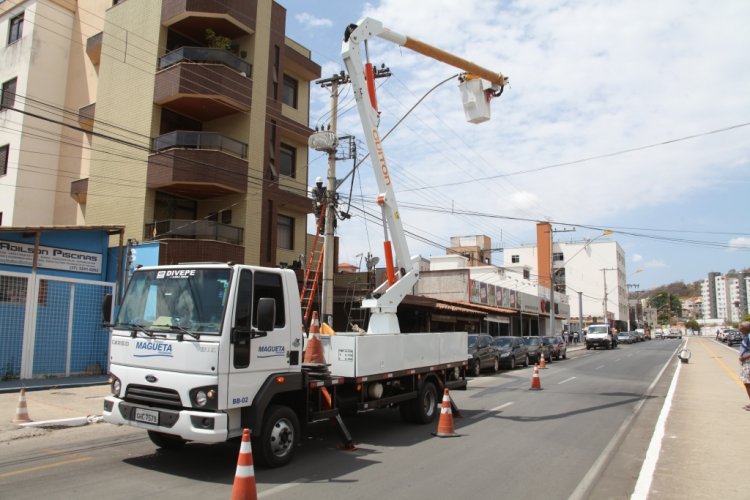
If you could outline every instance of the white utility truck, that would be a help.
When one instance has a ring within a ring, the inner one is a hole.
[[[322,420],[333,420],[346,446],[352,446],[352,439],[340,415],[397,406],[404,420],[417,423],[433,422],[443,388],[466,389],[467,332],[401,333],[396,315],[397,305],[411,291],[418,277],[418,257],[410,257],[378,132],[372,71],[363,68],[359,45],[375,35],[471,72],[465,79],[473,88],[462,88],[466,113],[472,121],[483,121],[489,112],[483,109],[493,95],[498,95],[506,81],[505,77],[388,30],[370,18],[348,27],[342,51],[362,121],[380,194],[378,198],[395,247],[395,265],[387,254],[389,279],[362,304],[371,310],[367,332],[343,332],[320,336],[326,364],[303,364],[305,337],[297,278],[293,270],[233,264],[190,264],[139,268],[133,273],[111,329],[110,364],[111,395],[104,401],[104,418],[107,422],[143,428],[158,447],[177,448],[189,441],[218,442],[241,436],[243,428],[251,428],[255,460],[272,467],[284,465],[292,459],[305,425]]]

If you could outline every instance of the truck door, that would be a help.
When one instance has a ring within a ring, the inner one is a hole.
[[[291,327],[289,323],[288,302],[285,298],[282,276],[275,272],[249,269],[241,269],[238,281],[232,332],[232,344],[229,350],[230,355],[227,406],[232,407],[246,406],[251,403],[256,392],[271,373],[288,371],[291,336]],[[263,297],[274,298],[276,307],[274,326],[272,330],[265,332],[257,331],[257,303]]]

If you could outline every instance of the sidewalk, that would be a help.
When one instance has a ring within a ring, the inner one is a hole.
[[[714,341],[712,337],[688,337],[687,347],[692,353],[688,363],[680,363],[677,384],[668,416],[660,452],[649,491],[649,498],[658,499],[737,499],[749,497],[750,481],[745,462],[748,456],[750,437],[750,413],[741,407],[750,402],[739,376],[738,352]]]
[[[53,379],[37,379],[18,381],[0,381],[0,443],[16,439],[41,435],[50,431],[41,427],[33,427],[40,425],[44,427],[61,427],[85,425],[102,414],[103,398],[110,393],[106,375],[95,377],[77,377]],[[12,422],[15,417],[20,397],[21,381],[26,389],[27,416],[34,422],[24,427]]]

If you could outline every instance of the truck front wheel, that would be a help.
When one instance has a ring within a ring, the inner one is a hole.
[[[186,444],[187,441],[177,436],[149,430],[148,435],[151,441],[157,446],[166,450],[175,450],[180,448]]]
[[[292,459],[299,441],[300,427],[297,415],[290,407],[276,405],[268,407],[264,419],[265,421],[261,433],[253,447],[259,450],[258,457],[262,463],[268,467],[278,467],[288,464]]]

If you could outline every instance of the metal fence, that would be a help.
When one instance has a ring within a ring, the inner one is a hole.
[[[4,272],[0,273],[0,378],[6,379],[105,374],[107,370],[109,341],[108,329],[102,327],[102,305],[105,295],[114,293],[114,284],[102,282],[39,275]]]

